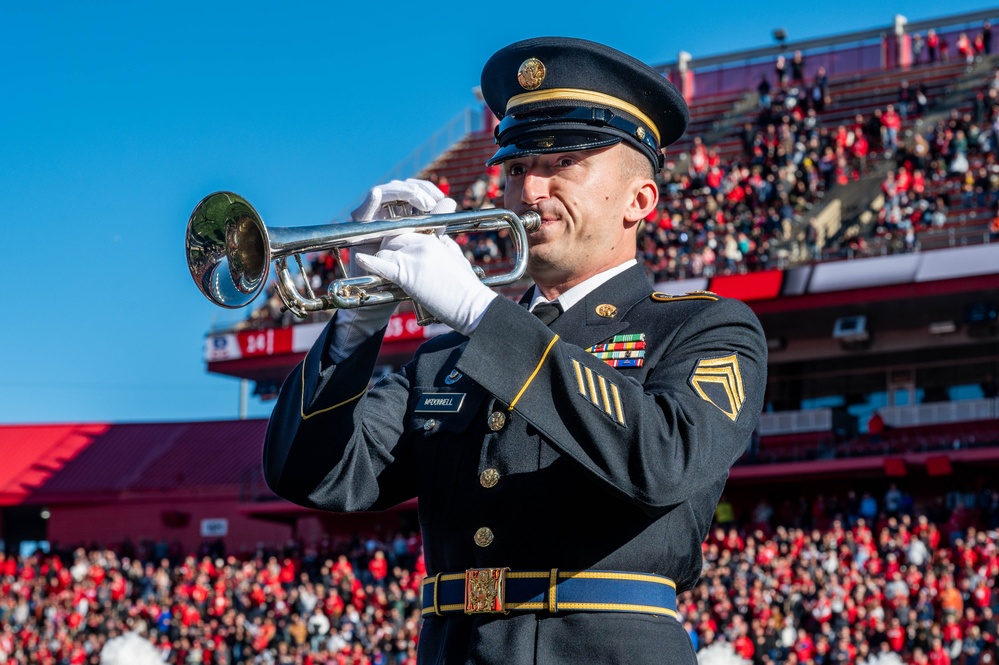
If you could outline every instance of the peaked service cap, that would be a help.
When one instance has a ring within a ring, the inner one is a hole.
[[[486,164],[493,165],[519,156],[601,148],[626,141],[649,158],[656,173],[662,169],[664,161],[662,150],[682,136],[689,121],[689,111],[681,93],[661,73],[634,58],[607,46],[581,39],[557,37],[542,37],[516,42],[496,52],[485,65],[481,77],[481,90],[486,103],[500,121],[494,133],[499,149]]]

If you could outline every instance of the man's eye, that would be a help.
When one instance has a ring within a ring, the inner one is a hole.
[[[574,160],[569,157],[561,157],[557,162],[558,167],[566,167],[570,166],[574,164]]]
[[[513,165],[508,167],[507,174],[514,177],[522,175],[525,173],[525,168],[521,165]]]

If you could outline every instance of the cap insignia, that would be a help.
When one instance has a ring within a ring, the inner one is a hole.
[[[535,141],[537,147],[545,149],[552,147],[554,144],[554,138],[545,138],[543,139],[539,139]]]
[[[646,133],[644,129],[645,128],[638,126],[635,131],[635,135],[638,140],[644,140]]]
[[[533,57],[526,60],[520,65],[517,76],[519,84],[526,90],[535,90],[539,88],[545,79],[546,75],[546,66],[539,60]]]

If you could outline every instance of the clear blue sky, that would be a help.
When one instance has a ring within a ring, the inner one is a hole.
[[[598,40],[653,64],[673,61],[681,49],[699,57],[771,44],[771,29],[783,26],[791,41],[886,25],[901,11],[912,21],[988,8],[991,3],[907,1],[893,4],[851,0],[836,3],[776,2],[607,3],[391,2],[19,2],[0,0],[0,222],[7,304],[0,314],[0,423],[127,422],[234,418],[238,411],[238,380],[206,374],[203,358],[204,335],[216,321],[243,318],[212,306],[196,289],[185,264],[183,238],[187,218],[200,197],[222,188],[246,195],[271,226],[326,223],[447,122],[475,103],[472,93],[484,61],[497,49],[517,39],[554,34]],[[251,415],[267,415],[270,405],[251,400]]]

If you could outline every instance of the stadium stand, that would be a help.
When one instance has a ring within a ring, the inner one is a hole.
[[[816,77],[772,87],[762,108],[758,91],[742,89],[691,100],[692,122],[685,137],[669,150],[672,160],[662,177],[660,210],[649,218],[637,252],[656,281],[750,272],[818,260],[834,260],[990,242],[999,232],[993,201],[996,182],[995,133],[999,87],[996,57],[982,51],[969,63],[963,58],[939,59],[908,68],[853,72],[829,77],[816,97]],[[502,179],[498,169],[482,166],[493,150],[491,130],[476,130],[467,135],[423,169],[419,176],[444,185],[463,210],[502,205]],[[505,269],[509,243],[495,234],[463,237],[466,253],[488,271]],[[275,294],[240,327],[253,328],[293,324]],[[324,288],[337,272],[335,260],[323,253],[309,257],[314,289]],[[872,178],[882,180],[888,172],[897,177],[905,172],[905,196],[899,200],[862,184]],[[959,174],[953,170],[953,137],[959,130],[967,140],[957,142],[969,164]],[[845,200],[860,198],[847,218],[826,212],[832,199]],[[916,171],[921,191],[908,191]],[[966,179],[974,196],[961,195]],[[942,216],[931,224],[938,209]]]
[[[96,665],[104,642],[126,631],[135,631],[155,645],[167,663],[216,665],[279,664],[409,665],[414,662],[420,611],[417,594],[424,575],[418,538],[397,533],[385,540],[371,532],[332,542],[304,545],[294,542],[278,551],[263,548],[242,558],[211,548],[184,553],[155,542],[119,543],[113,547],[57,548],[50,553],[0,557],[0,662],[16,665]],[[986,487],[970,494],[954,494],[923,512],[915,511],[912,498],[893,485],[879,498],[868,492],[814,497],[813,502],[773,508],[762,499],[745,520],[718,522],[703,547],[707,567],[699,585],[679,598],[680,617],[698,650],[723,641],[752,663],[856,663],[874,654],[892,652],[914,662],[981,664],[996,656],[999,564],[999,491]]]

